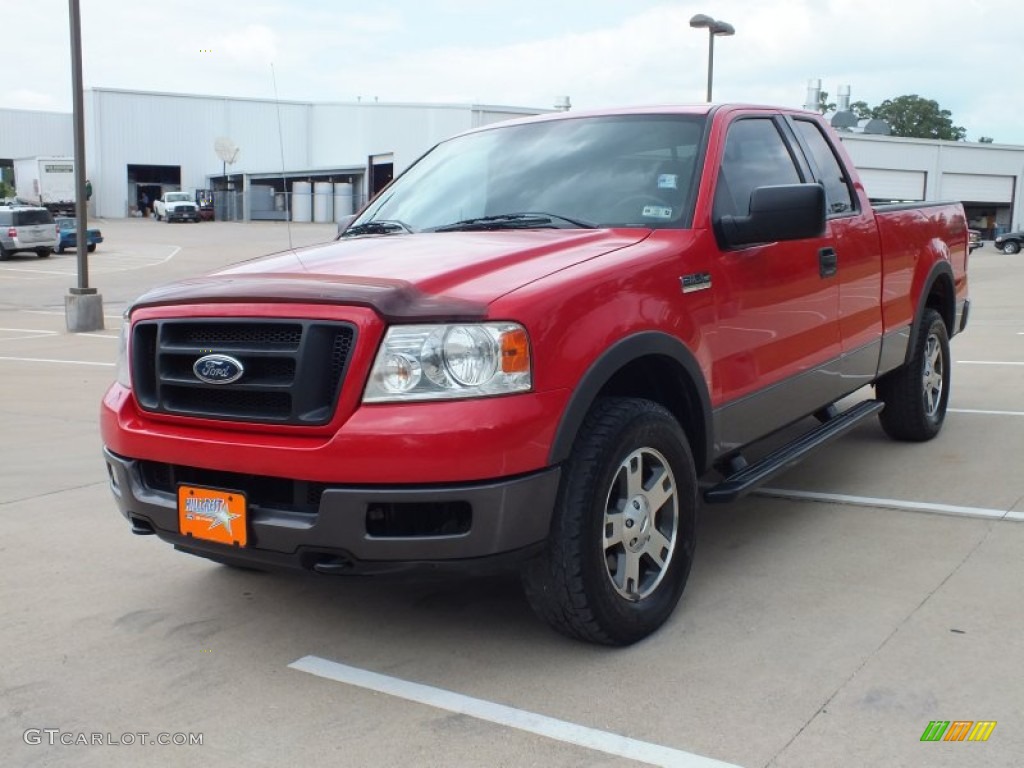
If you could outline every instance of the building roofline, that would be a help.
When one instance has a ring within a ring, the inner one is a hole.
[[[277,99],[266,97],[227,96],[214,94],[181,93],[117,88],[95,87],[86,90],[101,94],[123,94],[128,95],[181,98],[258,103],[281,104],[312,107],[331,106],[387,107],[450,109],[506,112],[518,114],[530,115],[555,111],[549,108],[541,109],[528,107],[470,103],[434,102],[415,102],[399,101],[395,102],[359,100],[339,101],[320,101]]]

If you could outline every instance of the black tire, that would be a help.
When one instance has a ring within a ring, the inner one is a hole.
[[[87,251],[90,253],[95,252],[97,245],[94,243],[87,245]]]
[[[161,215],[158,213],[154,213],[154,216],[157,222],[161,221]]]
[[[1003,246],[1002,250],[1004,254],[1012,255],[1017,253],[1021,250],[1020,244],[1016,241],[1006,241]]]
[[[11,252],[6,249],[0,244],[0,261],[5,261],[9,259]]]
[[[40,249],[36,249],[36,253],[39,258],[48,258],[52,253],[51,249],[47,248]]]
[[[583,422],[563,471],[549,537],[544,553],[524,566],[522,576],[525,593],[534,611],[557,631],[574,638],[605,645],[624,646],[639,641],[660,627],[670,616],[682,594],[693,560],[697,503],[697,483],[691,451],[684,432],[668,410],[651,401],[626,398],[599,399]]]
[[[911,356],[903,366],[887,374],[876,383],[877,397],[885,403],[885,408],[878,416],[884,430],[891,438],[904,441],[925,441],[934,438],[940,432],[946,413],[950,388],[950,352],[948,334],[945,324],[938,312],[927,308],[915,336],[911,341]]]
[[[58,254],[63,254],[64,250],[65,250],[63,245],[58,245],[54,251]]]

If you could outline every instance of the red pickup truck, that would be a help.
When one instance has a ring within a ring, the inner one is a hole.
[[[113,495],[135,533],[156,535],[179,549],[231,565],[348,574],[518,566],[530,602],[541,617],[569,636],[612,645],[633,643],[663,624],[679,600],[693,560],[697,506],[735,499],[872,414],[895,439],[919,441],[935,437],[943,424],[950,388],[949,339],[967,325],[968,229],[960,203],[872,208],[841,144],[817,114],[753,106],[699,106],[549,115],[482,128],[438,144],[376,197],[334,242],[277,254],[151,291],[134,303],[125,322],[118,376],[102,402],[102,436]],[[764,455],[757,443],[789,426],[801,434]],[[875,393],[840,412],[835,403],[869,385]]]

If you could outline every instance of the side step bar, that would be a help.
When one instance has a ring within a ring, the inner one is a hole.
[[[779,448],[753,464],[747,465],[718,484],[705,491],[704,498],[707,503],[723,503],[730,502],[747,493],[798,462],[814,449],[848,432],[861,421],[881,411],[884,407],[882,401],[868,399],[837,415],[787,444]]]

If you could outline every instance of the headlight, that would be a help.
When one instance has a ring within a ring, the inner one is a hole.
[[[126,310],[123,316],[118,345],[118,353],[116,367],[116,379],[119,384],[127,389],[131,389],[131,375],[128,351],[129,347],[130,330],[131,326],[129,312]]]
[[[458,325],[422,325],[392,326],[387,332],[377,355],[363,399],[366,403],[482,397],[528,391],[532,385],[529,342],[525,328],[513,322]]]

